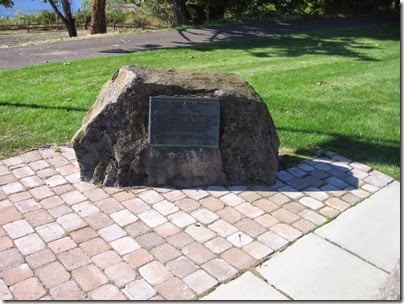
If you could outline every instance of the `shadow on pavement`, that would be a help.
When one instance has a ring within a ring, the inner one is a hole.
[[[321,31],[321,28],[303,33],[298,29],[299,21],[294,24],[279,23],[270,30],[265,29],[265,25],[261,27],[257,26],[241,26],[210,28],[203,28],[187,30],[177,30],[179,40],[171,40],[167,45],[149,43],[126,49],[121,48],[101,50],[100,53],[119,54],[128,54],[144,50],[172,47],[187,47],[193,50],[203,52],[210,51],[231,49],[244,50],[253,56],[259,58],[284,57],[294,57],[306,55],[315,55],[317,54],[335,56],[341,56],[364,61],[378,61],[378,59],[363,54],[362,50],[368,50],[380,48],[379,46],[368,42],[358,41],[358,39],[363,38],[382,40],[399,40],[399,26],[396,31],[392,31],[386,35],[386,31],[378,31],[378,27],[387,25],[374,26],[363,29],[354,28],[350,29],[345,28],[342,33],[334,28],[329,31]],[[396,19],[392,17],[392,25]],[[300,32],[300,35],[291,35]]]
[[[137,52],[146,50],[155,49],[162,47],[161,45],[157,44],[145,44],[143,45],[139,45],[138,48],[126,49],[119,48],[115,49],[111,49],[100,51],[101,53],[118,54],[129,54]]]
[[[349,191],[358,189],[359,183],[358,178],[354,176],[349,166],[343,162],[333,163],[329,158],[316,158],[305,160],[288,169],[278,171],[275,185],[268,185],[260,183],[243,183],[232,185],[226,185],[226,188],[221,186],[201,187],[196,190],[219,191],[227,191],[227,188],[232,191],[249,191],[270,192],[283,192],[300,194],[297,192],[316,192],[339,191]],[[174,189],[178,189],[174,187],[157,186],[154,188]],[[184,190],[196,188],[180,188]]]

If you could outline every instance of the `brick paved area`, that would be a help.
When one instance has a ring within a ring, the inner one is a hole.
[[[140,188],[125,189],[100,187],[80,181],[74,150],[63,146],[60,151],[50,148],[38,150],[0,161],[0,300],[33,300],[37,299],[74,300],[86,299],[121,300],[196,299],[212,290],[219,284],[226,282],[267,259],[277,251],[282,250],[304,234],[325,223],[393,181],[393,179],[365,165],[350,160],[331,152],[327,152],[327,158],[315,158],[307,160],[292,168],[279,172],[276,185],[270,187],[266,185],[237,185],[227,188],[216,186],[196,189]]]

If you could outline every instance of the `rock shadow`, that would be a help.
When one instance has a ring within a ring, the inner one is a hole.
[[[179,188],[168,186],[158,186],[154,188],[178,190],[201,190],[215,193],[219,196],[221,192],[225,193],[229,191],[240,191],[275,192],[306,192],[349,191],[358,189],[359,183],[358,177],[352,172],[351,168],[348,164],[351,160],[346,159],[336,154],[336,159],[317,157],[311,159],[307,159],[291,167],[285,168],[278,171],[277,176],[276,183],[272,185],[249,183],[242,183],[234,185],[216,185],[193,188]],[[300,157],[295,157],[296,161]],[[367,175],[364,171],[362,174]]]

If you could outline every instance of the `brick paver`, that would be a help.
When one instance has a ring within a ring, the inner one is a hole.
[[[255,262],[255,260],[249,255],[245,253],[241,250],[236,248],[231,248],[222,254],[222,258],[227,262],[240,270],[244,270],[250,268]]]
[[[167,263],[167,268],[175,275],[180,278],[182,278],[196,271],[198,267],[187,258],[183,256],[180,256],[180,257]]]
[[[88,293],[89,297],[93,300],[126,300],[126,298],[122,292],[115,286],[111,284],[107,284],[102,286],[101,286],[93,290]]]
[[[175,277],[172,278],[164,282],[159,284],[156,288],[157,290],[165,299],[170,300],[191,300],[195,297],[195,293],[181,280]]]
[[[166,241],[156,233],[154,232],[149,232],[139,236],[136,238],[135,239],[141,246],[147,250],[150,250],[164,243]]]
[[[245,218],[235,224],[235,226],[243,232],[247,233],[250,236],[254,238],[263,233],[266,231],[266,228],[262,225],[255,221],[248,218]]]
[[[2,300],[12,300],[13,298],[13,297],[9,289],[6,284],[3,280],[0,280],[0,295]]]
[[[156,294],[156,290],[149,284],[143,279],[141,279],[130,283],[126,285],[124,289],[123,288],[123,293],[127,296],[129,300],[145,300],[149,299],[155,295]]]
[[[49,243],[48,246],[53,252],[57,254],[63,252],[64,252],[77,246],[77,244],[69,237],[65,237],[61,239],[59,239],[57,240]]]
[[[233,246],[232,245],[229,241],[228,241],[222,237],[219,236],[205,243],[205,246],[213,252],[217,254],[219,254],[222,252],[223,252]]]
[[[173,275],[164,265],[157,261],[153,261],[141,267],[139,270],[140,275],[148,282],[151,284],[157,284],[162,282],[172,277]]]
[[[112,224],[114,225],[108,226],[103,228],[98,231],[100,235],[104,240],[108,242],[113,241],[122,237],[126,235],[127,233],[120,227],[116,224]]]
[[[67,270],[71,271],[85,265],[90,263],[91,261],[88,257],[84,252],[84,251],[79,248],[76,248],[71,250],[63,252],[58,255],[58,259],[60,260]]]
[[[138,214],[139,218],[148,226],[151,228],[157,227],[158,226],[168,221],[167,220],[167,219],[155,210],[149,210]]]
[[[35,252],[39,251],[45,248],[45,244],[37,234],[33,233],[33,234],[28,235],[18,239],[14,241],[15,244],[19,251],[24,255],[28,255]]]
[[[70,281],[64,283],[50,289],[49,293],[53,299],[66,300],[84,300],[82,299],[86,298],[86,294],[83,291],[74,280],[70,280]]]
[[[99,238],[94,238],[90,240],[80,244],[81,249],[85,252],[88,257],[92,257],[100,253],[107,251],[110,247],[103,239]]]
[[[268,256],[273,253],[273,250],[272,249],[257,241],[254,241],[243,247],[243,251],[244,251],[249,255],[256,259],[261,259]]]
[[[119,288],[121,288],[125,286],[130,282],[134,281],[136,278],[136,271],[128,264],[124,262],[121,262],[117,264],[112,266],[105,269],[105,274],[107,275],[109,279],[113,281],[115,285]]]
[[[7,285],[10,286],[27,279],[33,276],[33,272],[32,271],[28,265],[24,263],[17,266],[13,268],[8,269],[2,272],[1,273],[2,278]]]
[[[24,281],[18,283],[10,287],[10,290],[14,296],[15,301],[16,300],[36,300],[42,297],[46,292],[46,291],[39,281],[37,277],[32,277]]]
[[[122,261],[122,259],[116,252],[112,250],[108,250],[101,253],[95,256],[91,259],[93,263],[101,269],[105,269],[118,263]]]
[[[127,254],[140,248],[140,245],[134,240],[130,237],[124,237],[110,243],[110,244],[112,247],[118,254],[123,255]]]
[[[26,235],[34,232],[34,231],[30,224],[25,220],[20,220],[13,222],[3,226],[4,229],[11,238],[14,239],[19,238]]]
[[[287,246],[303,235],[337,216],[393,181],[393,179],[363,164],[349,160],[334,153],[325,153],[330,157],[314,157],[279,173],[275,186],[259,185],[212,186],[203,188],[181,189],[144,187],[124,189],[101,187],[81,181],[73,149],[62,146],[60,153],[51,148],[32,151],[19,156],[0,161],[0,300],[33,300],[37,299],[70,300],[147,300],[195,300],[222,282],[226,282]]]
[[[48,264],[39,268],[35,271],[36,276],[38,277],[45,287],[50,289],[51,288],[59,285],[65,282],[70,279],[70,274],[68,273],[60,262],[54,262],[49,264]]]
[[[94,289],[104,284],[108,281],[107,277],[94,265],[93,264],[89,264],[89,265],[84,266],[75,270],[73,270],[72,275],[75,280],[83,290],[84,291],[89,291]]]
[[[203,270],[199,270],[189,275],[184,278],[184,282],[193,290],[200,295],[210,289],[217,284],[218,284],[218,281],[204,271]]]
[[[192,224],[185,229],[185,232],[194,238],[197,242],[202,243],[203,243],[215,237],[216,233],[211,230],[207,228],[206,228],[200,224]]]
[[[237,274],[237,269],[232,266],[222,259],[214,259],[210,261],[201,266],[206,271],[211,275],[216,278],[219,282],[223,282],[231,278],[235,275]]]
[[[41,251],[33,254],[26,257],[26,260],[29,265],[32,269],[35,269],[42,266],[52,262],[56,260],[56,256],[52,253],[52,251],[48,249],[45,249]]]

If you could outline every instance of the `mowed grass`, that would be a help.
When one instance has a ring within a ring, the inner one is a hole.
[[[81,124],[82,119],[95,100],[103,84],[121,66],[131,64],[167,68],[230,72],[241,75],[253,86],[266,103],[275,122],[281,142],[281,152],[301,156],[313,156],[319,148],[333,151],[357,161],[365,163],[395,178],[400,179],[400,35],[399,26],[381,26],[367,28],[317,32],[312,34],[283,35],[239,41],[125,54],[118,56],[73,61],[69,64],[57,63],[0,72],[0,158],[9,157],[30,149],[50,144],[67,144]]]

